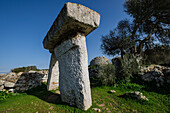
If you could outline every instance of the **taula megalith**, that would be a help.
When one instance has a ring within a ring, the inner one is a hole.
[[[74,3],[69,2],[65,4],[60,13],[54,22],[43,41],[44,48],[49,50],[49,51],[52,55],[51,54],[51,59],[48,80],[47,85],[47,89],[50,90],[55,89],[59,86],[62,101],[70,104],[71,105],[76,106],[81,109],[86,110],[92,105],[91,93],[90,86],[88,68],[88,59],[86,45],[86,41],[85,36],[88,36],[87,35],[98,27],[100,22],[100,14],[82,5]]]

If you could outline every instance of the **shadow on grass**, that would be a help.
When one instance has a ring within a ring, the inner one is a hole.
[[[38,98],[47,102],[50,103],[63,105],[67,105],[67,104],[62,102],[59,94],[57,94],[47,90],[47,86],[44,84],[42,84],[42,85],[35,88],[31,89],[25,92],[29,95],[32,95],[38,97]]]

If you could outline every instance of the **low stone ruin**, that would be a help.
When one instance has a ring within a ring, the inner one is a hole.
[[[142,80],[149,82],[154,80],[155,82],[156,80],[156,86],[159,87],[164,85],[164,83],[170,83],[170,67],[168,67],[157,65],[152,65],[145,67],[141,67],[141,73],[138,75],[140,76]]]
[[[86,110],[92,105],[90,85],[88,69],[88,61],[86,45],[86,41],[85,37],[99,26],[100,20],[100,14],[82,5],[74,3],[69,2],[65,4],[60,13],[54,22],[43,41],[44,48],[49,50],[49,51],[52,55],[51,54],[51,59],[48,78],[47,87],[48,90],[55,89],[59,87],[62,101],[71,104],[69,105],[74,105],[81,109]]]
[[[102,56],[100,57],[95,57],[95,58],[91,60],[89,67],[89,74],[90,78],[98,78],[99,74],[98,75],[99,71],[103,68],[101,67],[108,64],[111,64],[110,60],[106,57]]]
[[[90,66],[99,65],[111,64],[111,63],[109,59],[103,56],[99,57],[96,57],[93,59],[92,60],[90,63]]]
[[[47,78],[48,71],[30,71],[28,72],[23,72],[15,73],[11,72],[7,74],[1,75],[0,78],[0,91],[7,90],[11,91],[12,92],[24,92],[28,90],[36,87],[40,85],[41,85],[41,83],[46,81],[48,81],[44,79],[46,78],[47,80],[46,76]]]

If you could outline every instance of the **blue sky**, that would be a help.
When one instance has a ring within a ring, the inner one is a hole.
[[[34,65],[41,69],[49,68],[50,57],[50,53],[43,48],[42,42],[46,34],[50,28],[53,22],[66,2],[78,3],[88,7],[96,11],[101,14],[101,22],[99,28],[98,28],[86,37],[88,57],[89,63],[94,57],[101,56],[107,56],[103,54],[100,48],[101,42],[101,36],[109,33],[110,30],[116,27],[119,21],[126,18],[130,18],[123,10],[123,4],[125,0],[0,0],[0,72],[8,72],[12,69],[18,67]],[[111,59],[111,57],[108,58]]]

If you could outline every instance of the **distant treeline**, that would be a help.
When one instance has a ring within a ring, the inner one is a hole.
[[[31,70],[35,71],[39,71],[41,70],[36,68],[38,67],[34,66],[29,66],[25,67],[21,67],[12,69],[11,72],[19,73],[20,72],[29,72]]]

